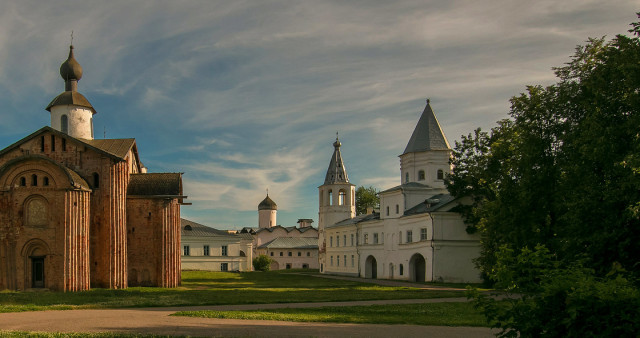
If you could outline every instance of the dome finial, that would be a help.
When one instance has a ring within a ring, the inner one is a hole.
[[[68,58],[60,67],[60,74],[64,81],[65,79],[65,91],[77,91],[77,83],[82,77],[83,70],[79,63],[75,60],[74,53],[74,47],[72,43],[69,47],[69,54]]]
[[[333,145],[337,148],[341,146],[341,142],[339,141],[338,132],[336,132],[336,140]]]
[[[427,105],[428,104],[430,104],[430,100],[428,97],[426,100]]]

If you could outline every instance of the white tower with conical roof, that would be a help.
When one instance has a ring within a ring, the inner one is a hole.
[[[341,144],[336,134],[336,140],[333,144],[334,150],[325,178],[324,184],[318,187],[319,191],[319,217],[318,221],[319,243],[319,256],[321,267],[326,266],[325,261],[325,251],[326,245],[324,233],[325,227],[336,223],[343,220],[355,217],[355,185],[350,183],[340,150]]]
[[[259,221],[259,228],[266,228],[273,227],[277,225],[276,220],[277,222],[277,206],[275,202],[271,199],[268,194],[263,201],[259,203],[258,207]]]
[[[400,167],[402,184],[413,182],[420,183],[436,189],[446,189],[443,178],[451,172],[451,166],[449,162],[452,150],[430,105],[430,100],[427,99],[427,104],[403,153],[400,157]]]
[[[65,91],[52,100],[46,108],[51,114],[51,127],[76,138],[89,139],[93,139],[93,124],[92,118],[96,111],[85,97],[77,91],[77,83],[82,77],[82,68],[79,63],[75,60],[73,51],[74,47],[71,44],[68,59],[60,66],[60,74],[65,82]]]

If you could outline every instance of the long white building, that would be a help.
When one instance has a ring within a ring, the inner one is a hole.
[[[418,281],[481,282],[480,274],[471,260],[479,256],[480,248],[479,235],[468,234],[461,215],[452,210],[463,201],[454,199],[447,191],[444,182],[444,176],[452,171],[449,162],[451,148],[427,99],[427,104],[404,151],[400,157],[400,185],[380,193],[380,211],[355,217],[355,186],[350,183],[340,150],[341,144],[337,139],[324,183],[319,188],[319,260],[321,273],[366,277]]]

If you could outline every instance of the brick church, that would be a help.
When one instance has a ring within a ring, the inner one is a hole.
[[[51,125],[42,128],[0,151],[0,289],[22,290],[34,288],[44,288],[63,291],[81,291],[93,287],[118,289],[130,286],[148,286],[175,287],[180,284],[180,208],[183,198],[181,173],[148,173],[140,161],[135,139],[93,139],[93,117],[97,112],[85,97],[76,90],[83,70],[76,60],[71,45],[68,59],[60,66],[60,73],[65,83],[65,91],[53,99],[46,109],[51,115]]]

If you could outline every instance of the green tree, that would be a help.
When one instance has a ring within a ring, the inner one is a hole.
[[[252,261],[255,272],[256,271],[268,271],[270,270],[270,266],[273,260],[269,257],[265,255],[260,255],[256,257]]]
[[[608,42],[603,39],[590,39],[585,46],[579,46],[570,63],[555,69],[559,82],[548,87],[528,86],[527,92],[511,99],[510,118],[499,122],[489,133],[478,130],[456,142],[452,162],[454,169],[447,182],[450,192],[456,196],[472,196],[474,203],[463,210],[469,223],[482,233],[482,252],[478,262],[485,275],[495,267],[497,250],[504,244],[515,250],[544,244],[556,258],[567,264],[579,260],[602,277],[616,262],[636,277],[640,277],[640,251],[635,249],[640,237],[640,55],[639,25],[633,24],[632,37],[620,35]]]
[[[487,279],[499,288],[516,293],[517,297],[500,302],[477,293],[472,294],[493,326],[502,328],[501,337],[572,336],[635,336],[640,329],[637,318],[640,314],[640,252],[637,248],[640,236],[640,24],[634,22],[631,37],[620,35],[608,42],[603,39],[589,39],[585,46],[578,46],[570,63],[555,69],[559,82],[548,87],[528,86],[527,92],[511,99],[510,118],[501,121],[489,133],[478,130],[456,142],[452,160],[454,168],[447,181],[448,190],[455,196],[470,196],[474,202],[462,209],[468,222],[479,231],[482,237],[481,255],[477,262]]]
[[[356,215],[366,214],[368,208],[379,209],[379,205],[380,201],[378,195],[378,190],[372,186],[368,187],[360,186],[356,189],[355,195],[356,193]]]

